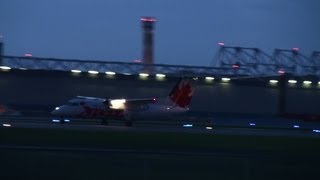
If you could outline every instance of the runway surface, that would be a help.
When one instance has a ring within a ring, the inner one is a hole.
[[[0,122],[1,128],[30,128],[53,129],[67,129],[91,131],[109,131],[132,132],[140,132],[187,133],[217,134],[228,135],[242,135],[265,136],[276,136],[299,137],[311,137],[320,138],[320,123],[316,122],[308,122],[296,120],[295,121],[277,118],[198,118],[192,117],[185,120],[163,121],[158,120],[150,121],[135,121],[133,127],[125,127],[123,121],[115,120],[110,120],[108,126],[100,124],[100,120],[78,119],[73,119],[69,122],[64,124],[53,122],[52,117],[0,117]]]

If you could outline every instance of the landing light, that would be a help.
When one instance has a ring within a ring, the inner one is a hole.
[[[269,82],[273,84],[278,83],[278,80],[270,80]]]
[[[98,71],[90,70],[89,69],[88,73],[93,74],[98,74],[99,72]]]
[[[222,78],[222,81],[224,82],[228,82],[232,79],[228,78]]]
[[[114,100],[110,100],[110,108],[113,109],[123,109],[125,108],[125,104],[126,100],[124,99],[112,99]]]
[[[81,70],[71,70],[72,73],[81,73]]]
[[[289,80],[287,81],[291,84],[296,84],[298,82],[295,80]]]
[[[150,75],[146,73],[140,73],[139,76],[144,77],[148,77]]]
[[[156,74],[156,77],[161,78],[163,78],[167,75],[163,74]]]
[[[117,73],[110,71],[104,72],[108,75],[115,75]]]
[[[0,69],[5,70],[10,70],[11,68],[12,67],[4,66],[0,66]]]
[[[61,108],[59,107],[55,107],[55,110],[59,110]]]

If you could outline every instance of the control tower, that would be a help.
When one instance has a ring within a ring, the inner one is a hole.
[[[153,40],[154,24],[156,21],[157,20],[153,17],[141,17],[142,26],[143,30],[143,63],[147,64],[144,71],[147,73],[152,73],[153,71],[153,70],[152,66],[154,62],[153,57]]]

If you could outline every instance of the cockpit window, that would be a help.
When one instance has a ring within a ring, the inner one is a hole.
[[[80,103],[73,102],[69,102],[65,105],[72,106],[78,106],[79,104]]]

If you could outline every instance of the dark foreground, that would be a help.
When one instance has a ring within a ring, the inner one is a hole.
[[[0,128],[0,167],[1,171],[0,179],[103,179],[295,179],[299,178],[307,179],[320,177],[320,159],[320,143],[319,138],[303,137],[251,136],[246,136],[187,133],[179,133],[116,131],[93,131],[62,129],[35,129],[13,128]]]

